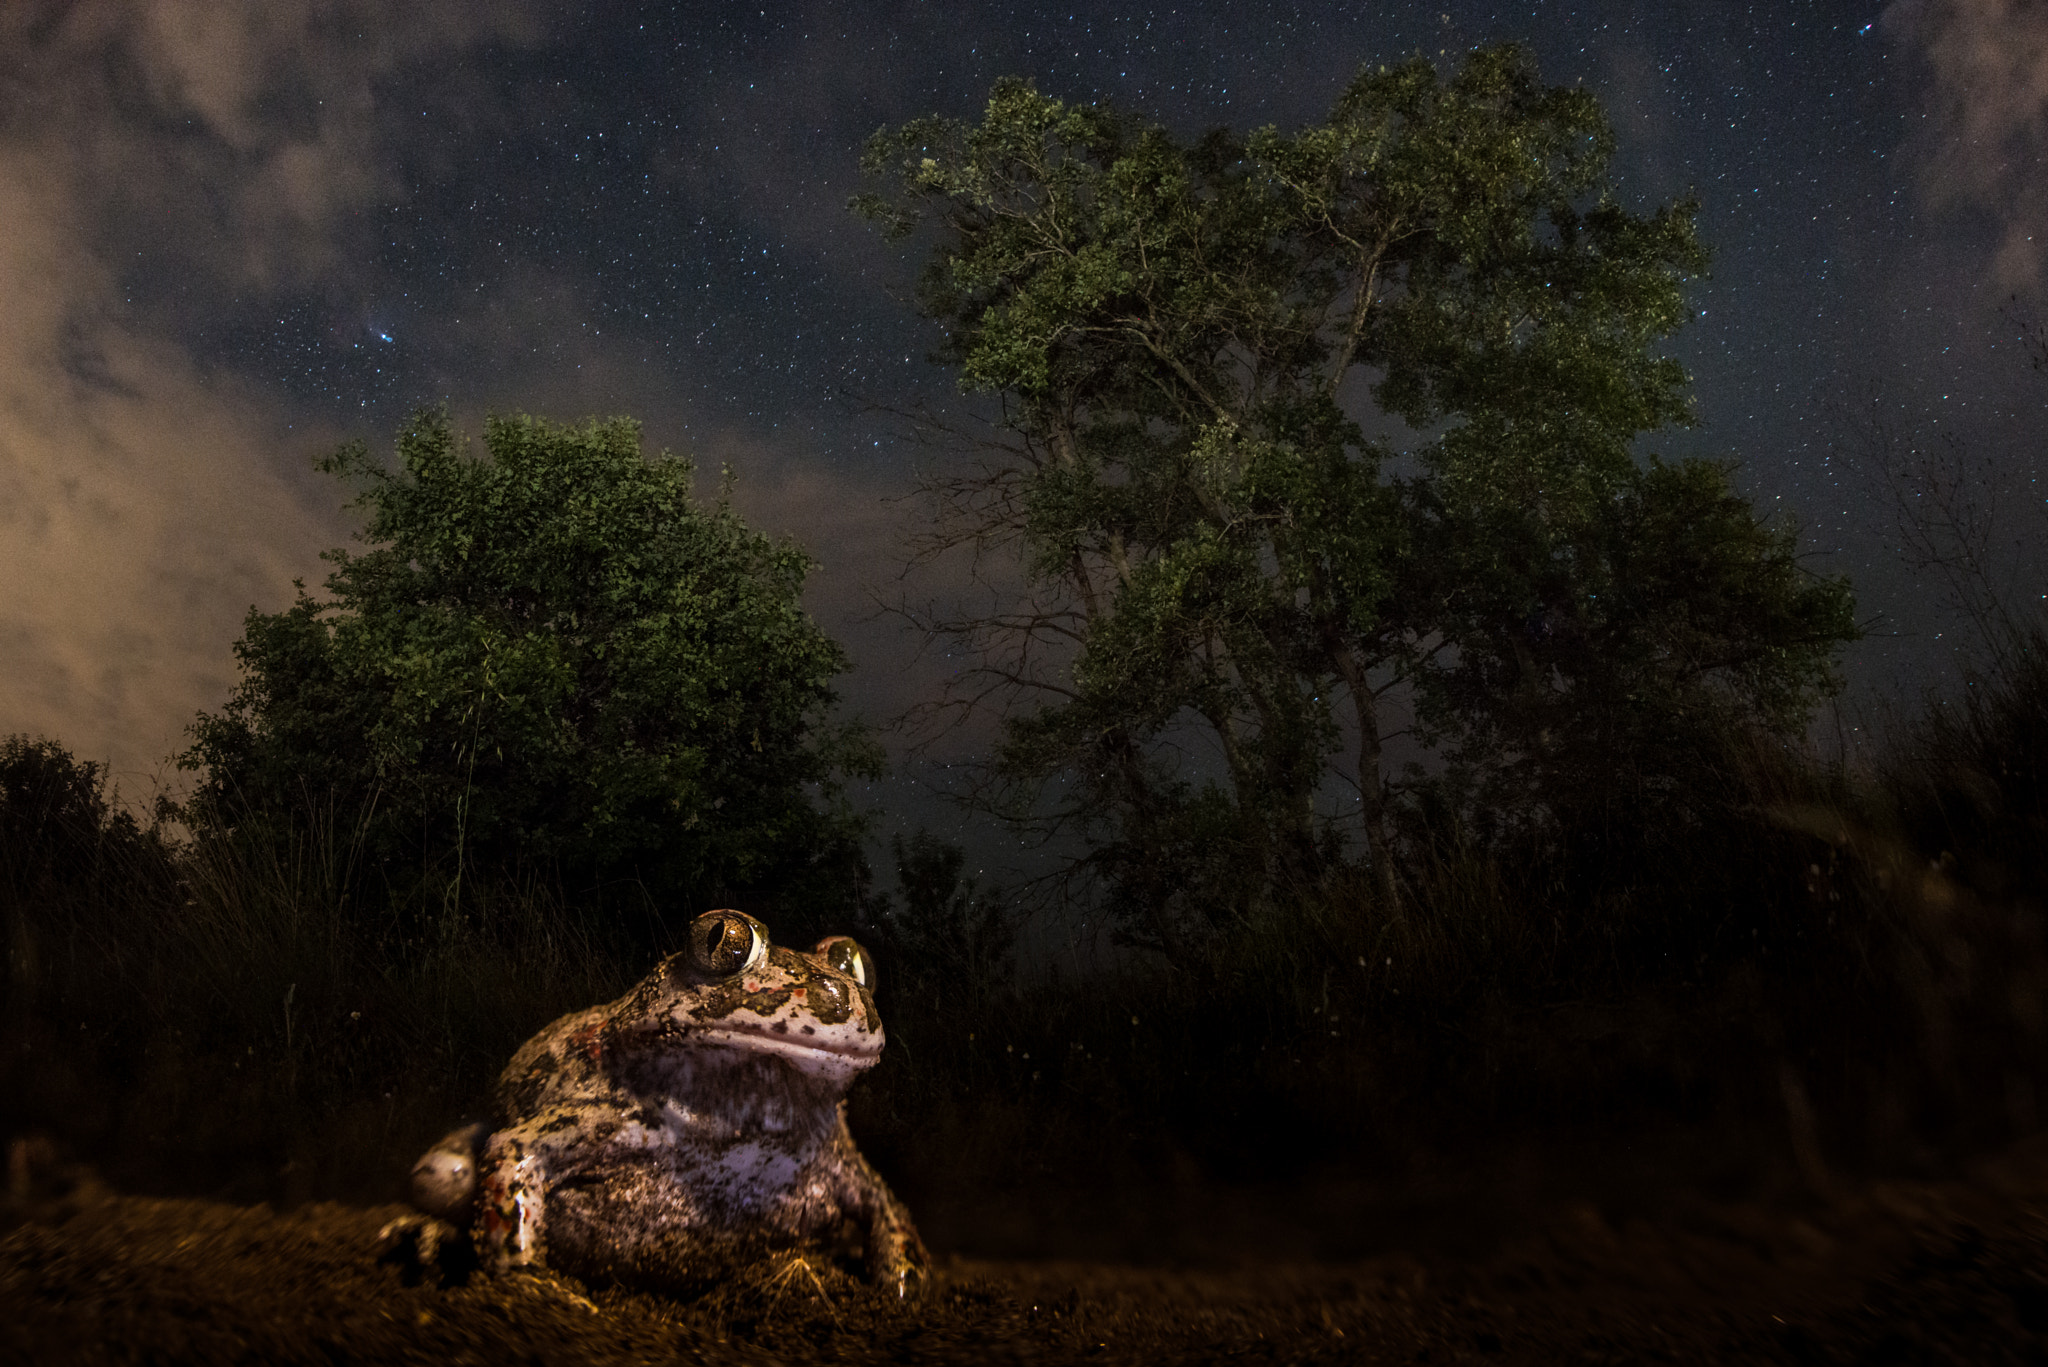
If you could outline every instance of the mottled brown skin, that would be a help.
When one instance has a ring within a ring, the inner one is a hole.
[[[741,917],[760,934],[762,950],[743,970],[720,976],[690,950],[672,956],[620,1000],[556,1020],[519,1049],[497,1083],[492,1128],[476,1156],[472,1202],[423,1193],[421,1173],[478,1143],[475,1129],[450,1135],[415,1169],[415,1202],[434,1215],[468,1219],[482,1265],[495,1272],[557,1270],[592,1281],[672,1290],[696,1286],[777,1251],[831,1246],[849,1222],[864,1240],[868,1275],[878,1285],[905,1295],[923,1278],[928,1260],[907,1211],[858,1152],[846,1125],[843,1097],[854,1076],[877,1061],[885,1038],[867,986],[825,960],[830,940],[810,954],[767,944],[765,927]]]

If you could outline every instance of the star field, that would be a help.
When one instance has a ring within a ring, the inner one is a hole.
[[[1864,688],[1940,678],[1956,664],[1930,593],[1900,571],[1862,473],[1840,457],[1841,408],[1875,402],[1901,423],[1959,433],[2030,489],[2047,384],[2028,371],[2012,317],[2041,303],[2033,226],[2048,245],[2048,203],[2036,191],[2048,120],[1997,50],[2048,26],[2019,0],[1773,3],[1195,3],[1111,11],[1017,3],[621,5],[571,11],[449,6],[435,19],[383,0],[362,0],[304,28],[228,3],[195,35],[121,4],[29,8],[8,43],[5,145],[52,186],[16,212],[51,241],[49,266],[14,248],[9,271],[47,281],[60,298],[15,327],[16,351],[55,365],[82,397],[11,447],[50,472],[19,495],[32,503],[91,463],[65,432],[135,430],[135,450],[275,487],[298,515],[255,526],[217,518],[207,532],[247,550],[182,598],[151,658],[173,684],[92,682],[112,635],[64,631],[118,606],[51,606],[12,629],[48,666],[17,681],[23,719],[120,753],[131,772],[175,745],[177,717],[224,694],[234,623],[252,598],[269,608],[349,526],[307,465],[344,436],[382,446],[410,407],[447,402],[465,422],[487,411],[639,415],[654,445],[733,465],[747,514],[821,557],[812,608],[856,655],[848,706],[880,719],[939,677],[872,608],[864,587],[891,579],[916,450],[868,404],[952,403],[950,380],[924,359],[937,340],[907,304],[917,261],[847,214],[861,142],[878,127],[931,111],[973,118],[996,76],[1021,73],[1062,99],[1109,99],[1185,132],[1316,119],[1358,64],[1512,38],[1534,49],[1547,80],[1589,84],[1617,127],[1619,189],[1638,207],[1691,194],[1716,262],[1675,349],[1694,374],[1700,424],[1645,448],[1740,457],[1755,498],[1797,511],[1819,570],[1852,574],[1877,634],[1850,661]]]

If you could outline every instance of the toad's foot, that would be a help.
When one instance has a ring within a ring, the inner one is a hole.
[[[798,1253],[787,1253],[778,1258],[780,1268],[765,1278],[760,1285],[771,1306],[778,1305],[785,1296],[793,1293],[806,1297],[814,1297],[837,1322],[837,1309],[823,1281],[809,1259]]]
[[[912,1300],[924,1292],[931,1280],[929,1255],[905,1214],[891,1199],[891,1218],[881,1221],[869,1237],[867,1269],[870,1282],[885,1294],[893,1293],[898,1300]]]
[[[597,1305],[572,1287],[566,1280],[547,1268],[536,1265],[528,1265],[512,1269],[502,1277],[502,1283],[509,1290],[538,1299],[546,1303],[596,1316],[603,1313]]]
[[[409,1213],[385,1223],[378,1232],[378,1255],[380,1259],[393,1261],[421,1269],[439,1264],[443,1250],[465,1245],[463,1232],[447,1222],[432,1216],[419,1213]]]
[[[885,1262],[872,1279],[885,1295],[891,1293],[899,1300],[912,1300],[922,1295],[930,1283],[931,1275],[928,1263],[902,1259]]]

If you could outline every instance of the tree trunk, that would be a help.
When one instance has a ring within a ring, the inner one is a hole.
[[[1361,822],[1378,895],[1391,915],[1400,912],[1400,899],[1386,824],[1386,806],[1381,770],[1383,756],[1382,739],[1377,714],[1377,698],[1370,685],[1367,667],[1354,649],[1341,645],[1334,653],[1338,670],[1352,698],[1359,732],[1358,753],[1358,781],[1361,809]]]

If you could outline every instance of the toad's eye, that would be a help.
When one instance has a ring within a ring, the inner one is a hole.
[[[831,936],[820,941],[812,952],[830,967],[851,977],[859,984],[873,992],[876,982],[873,958],[855,940],[844,936]]]
[[[702,972],[715,977],[728,977],[755,967],[765,958],[768,947],[767,930],[753,918],[735,910],[726,909],[708,912],[694,921],[688,933],[688,950],[692,964]]]

